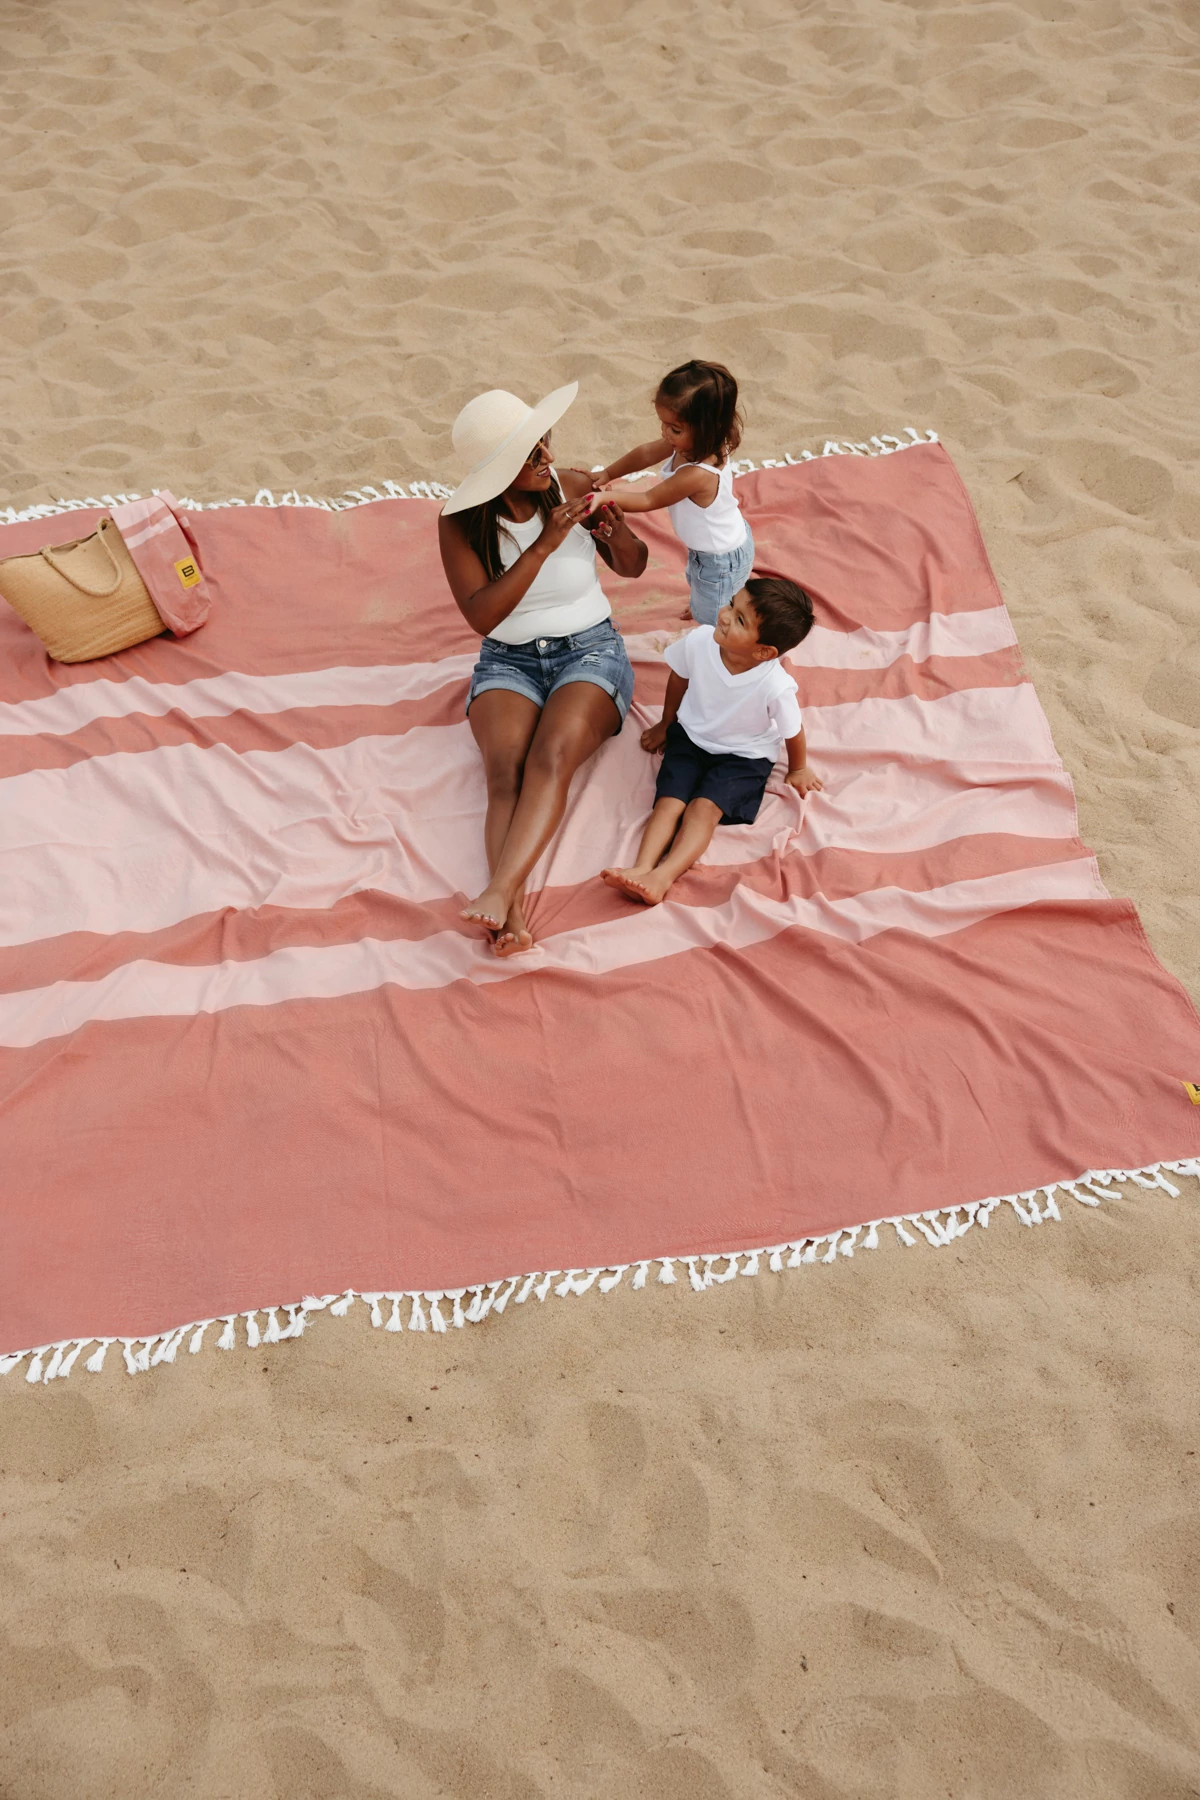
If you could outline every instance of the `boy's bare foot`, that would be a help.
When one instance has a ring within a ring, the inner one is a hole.
[[[506,923],[494,939],[494,949],[497,956],[504,958],[530,950],[534,947],[534,939],[527,925],[521,903],[516,901],[509,912]]]
[[[505,928],[510,909],[507,898],[496,887],[489,887],[475,900],[465,906],[460,915],[463,919],[481,924],[490,931],[499,932]]]
[[[671,884],[670,880],[662,876],[659,870],[648,870],[633,867],[624,869],[606,869],[602,871],[602,879],[609,885],[631,898],[653,906],[662,902]]]

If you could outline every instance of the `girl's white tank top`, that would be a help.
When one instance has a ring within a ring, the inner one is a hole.
[[[747,526],[733,491],[733,467],[728,461],[717,471],[712,464],[676,464],[673,456],[662,465],[660,474],[664,478],[684,467],[700,466],[718,473],[718,493],[708,507],[700,507],[689,499],[682,500],[667,508],[677,537],[690,549],[711,553],[729,552],[740,548],[746,539]]]
[[[487,635],[507,645],[527,643],[541,637],[562,637],[576,635],[611,617],[611,607],[597,579],[596,565],[597,551],[591,534],[575,524],[560,547],[551,553],[516,608]],[[506,571],[540,535],[544,525],[538,514],[525,523],[501,519],[499,539],[500,560]]]

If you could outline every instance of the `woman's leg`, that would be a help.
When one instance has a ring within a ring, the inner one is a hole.
[[[577,769],[620,727],[618,707],[606,690],[589,681],[573,681],[551,693],[536,724],[525,758],[519,793],[501,849],[492,867],[492,878],[487,889],[464,909],[463,917],[500,931],[532,868],[562,819],[570,783]]]
[[[477,696],[467,717],[483,759],[488,798],[484,832],[488,871],[495,871],[520,793],[526,757],[541,715],[541,709],[524,695],[505,689],[490,689]],[[494,941],[498,955],[506,956],[532,947],[532,940],[524,918],[523,895],[518,891]]]

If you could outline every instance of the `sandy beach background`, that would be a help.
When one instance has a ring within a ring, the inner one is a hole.
[[[605,459],[646,435],[655,378],[691,353],[726,359],[742,381],[753,458],[911,425],[938,429],[965,477],[1106,882],[1136,900],[1159,956],[1200,996],[1200,484],[1197,473],[1200,38],[1188,0],[659,1],[655,4],[383,0],[1,0],[0,503],[163,485],[200,497],[454,474],[447,426],[474,391],[503,384],[530,399],[577,375],[583,394],[557,439],[569,459]],[[189,1357],[150,1376],[0,1383],[0,1792],[6,1800],[432,1800],[436,1797],[799,1800],[1173,1800],[1200,1794],[1200,1209],[1192,1183],[1029,1231],[1010,1216],[944,1250],[889,1248],[788,1276],[551,1302],[447,1338],[389,1337],[354,1315],[268,1352]]]

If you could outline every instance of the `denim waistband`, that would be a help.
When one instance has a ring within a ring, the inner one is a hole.
[[[537,637],[515,644],[488,637],[484,641],[491,650],[512,653],[529,653],[544,656],[553,656],[581,647],[586,648],[598,633],[620,637],[612,620],[603,620],[579,633],[561,637],[545,636]]]

